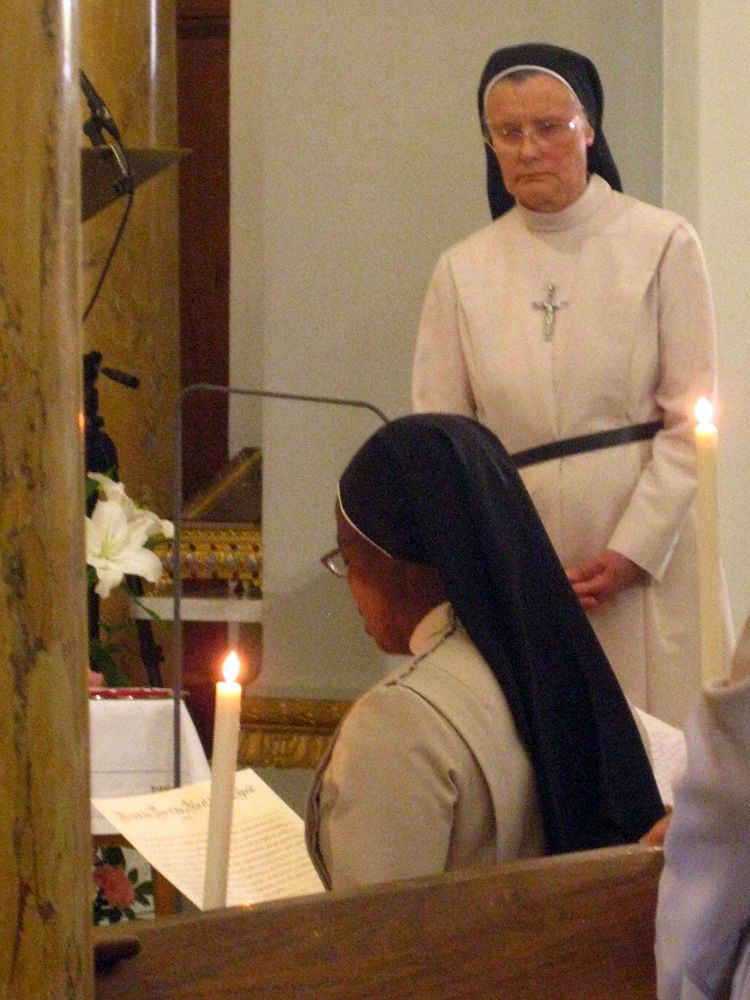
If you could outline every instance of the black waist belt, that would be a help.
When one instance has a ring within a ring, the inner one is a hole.
[[[597,450],[627,443],[651,439],[664,427],[663,419],[551,442],[516,453],[510,456],[518,468],[554,459]]]

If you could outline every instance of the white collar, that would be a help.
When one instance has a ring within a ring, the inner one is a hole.
[[[526,208],[518,202],[515,207],[526,228],[534,232],[551,232],[567,230],[581,224],[604,206],[612,193],[612,189],[604,179],[594,173],[590,177],[585,189],[579,198],[569,206],[557,212],[537,212]]]
[[[455,614],[450,603],[446,601],[432,608],[415,627],[409,642],[409,647],[413,656],[418,657],[430,651],[446,634],[455,625]]]

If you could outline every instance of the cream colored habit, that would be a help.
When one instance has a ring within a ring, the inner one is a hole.
[[[595,174],[582,198],[561,213],[539,214],[516,208],[441,256],[426,298],[415,358],[414,403],[417,410],[448,410],[476,416],[496,432],[511,453],[549,441],[665,417],[667,428],[651,442],[631,444],[539,464],[523,470],[524,479],[564,566],[574,566],[610,546],[648,571],[651,582],[620,592],[608,607],[591,615],[591,621],[630,701],[652,714],[677,726],[700,687],[700,664],[692,407],[699,396],[712,394],[715,362],[712,304],[701,250],[692,228],[678,216],[615,193]],[[557,303],[552,336],[545,340],[546,316],[536,305],[547,297],[553,284]]]

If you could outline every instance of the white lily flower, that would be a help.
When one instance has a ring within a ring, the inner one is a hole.
[[[115,481],[103,474],[88,472],[89,478],[97,482],[107,501],[115,502],[121,507],[126,518],[129,523],[144,520],[148,528],[147,538],[160,534],[169,539],[174,536],[174,527],[171,521],[159,518],[156,514],[144,508],[139,508],[127,494],[123,483]]]
[[[88,478],[97,482],[99,489],[105,494],[105,500],[119,502],[126,510],[126,514],[128,507],[135,509],[135,505],[131,499],[127,496],[123,483],[114,480],[110,477],[100,473],[88,472]]]
[[[137,575],[153,583],[157,583],[162,574],[162,565],[159,557],[145,546],[145,542],[153,533],[153,514],[149,519],[139,516],[129,521],[123,506],[118,500],[100,499],[95,506],[91,516],[86,518],[86,563],[95,569],[98,581],[94,591],[104,599],[121,583],[125,575]]]
[[[143,508],[135,508],[135,514],[127,520],[132,526],[139,525],[146,533],[146,538],[150,538],[157,535],[161,535],[170,540],[174,534],[174,527],[171,521],[159,518],[155,513]]]

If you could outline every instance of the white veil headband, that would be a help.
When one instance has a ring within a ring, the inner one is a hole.
[[[530,72],[548,75],[556,79],[565,86],[580,105],[580,99],[571,85],[563,76],[552,70],[537,65],[529,64],[521,64],[505,69],[494,76],[489,82],[484,90],[483,99],[483,107],[486,111],[486,104],[488,96],[490,92],[498,82],[511,75],[521,72]]]

